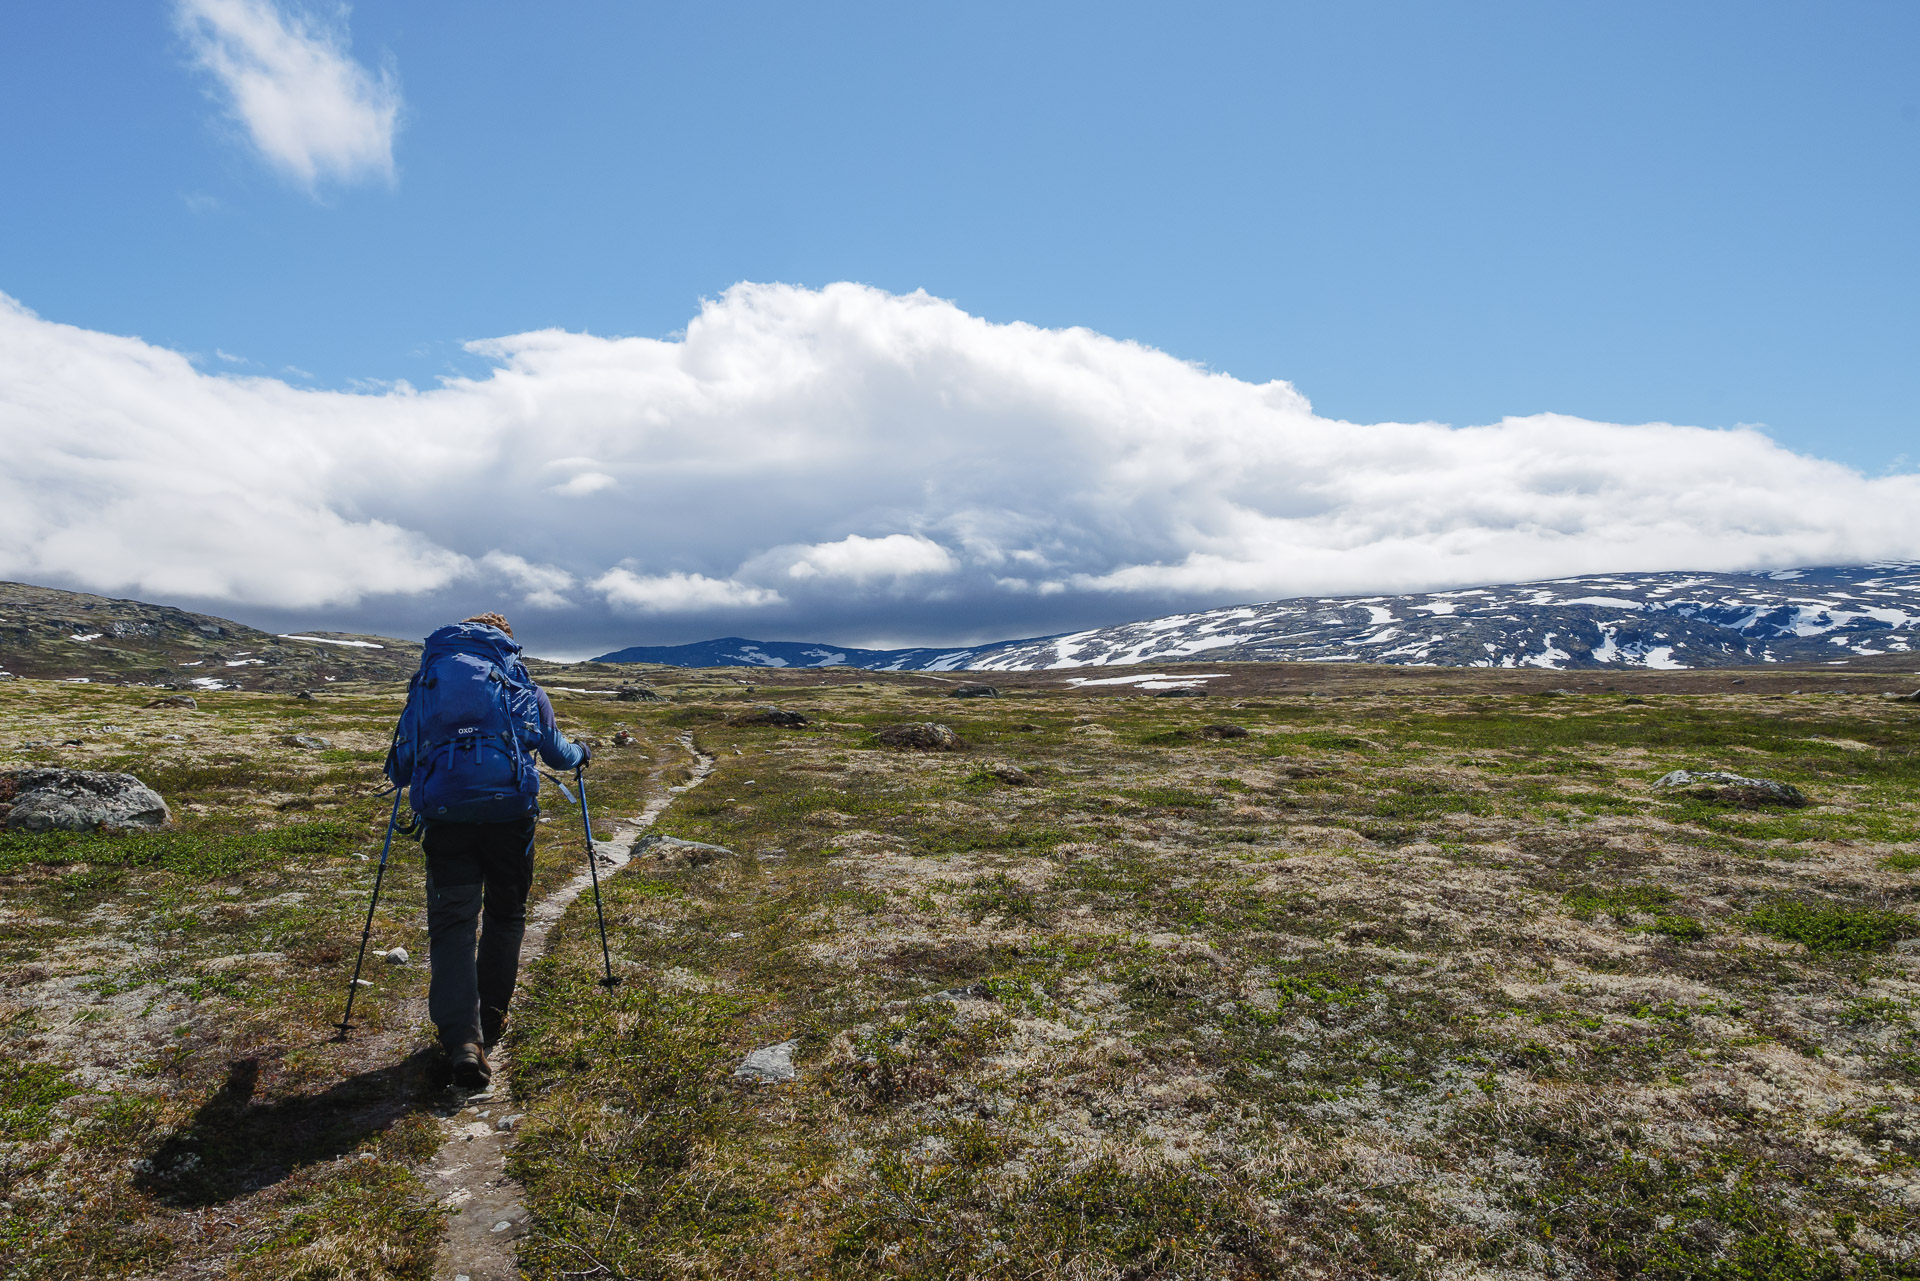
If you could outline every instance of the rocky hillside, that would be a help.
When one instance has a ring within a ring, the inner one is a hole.
[[[406,680],[418,663],[418,643],[327,631],[280,636],[225,619],[163,606],[10,582],[0,582],[0,673],[18,677],[97,683],[154,685],[187,690],[245,689],[279,691],[317,688],[341,682]]]
[[[1031,670],[1186,660],[1356,662],[1431,666],[1620,669],[1684,669],[1775,663],[1843,663],[1911,652],[1920,626],[1920,562],[1734,574],[1681,572],[1614,574],[1410,595],[1294,599],[1184,614],[1048,637],[953,649],[861,650],[817,644],[728,639],[678,647],[637,647],[606,655],[599,661],[664,663],[682,666],[857,667],[873,670]]]

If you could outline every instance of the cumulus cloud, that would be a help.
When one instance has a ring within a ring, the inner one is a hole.
[[[573,603],[564,593],[575,585],[574,575],[550,565],[537,565],[520,556],[494,549],[480,558],[476,568],[493,578],[508,585],[518,594],[521,603],[540,609],[564,609]]]
[[[331,22],[317,14],[263,0],[177,0],[175,18],[197,65],[214,77],[229,113],[246,131],[254,147],[271,164],[310,189],[321,179],[345,181],[394,175],[393,145],[402,99],[391,69],[377,76],[351,57],[343,5]]]
[[[859,641],[988,640],[1195,606],[1300,594],[1415,590],[1610,570],[1761,568],[1920,556],[1920,475],[1875,476],[1783,449],[1758,431],[1610,424],[1544,414],[1473,427],[1326,420],[1288,383],[1250,384],[1096,332],[989,323],[935,298],[840,284],[820,290],[741,284],[711,302],[671,341],[540,331],[474,344],[496,367],[484,377],[352,394],[196,369],[185,357],[138,341],[51,323],[8,301],[0,314],[0,575],[120,591],[295,609],[381,606],[428,593],[511,593],[598,636],[621,626],[632,639],[751,626],[759,634]]]
[[[956,557],[938,543],[924,536],[901,534],[872,538],[854,534],[840,540],[776,552],[771,559],[778,561],[784,552],[790,558],[783,573],[792,579],[837,578],[859,583],[949,573],[961,568]]]
[[[732,579],[719,580],[702,575],[675,572],[663,575],[643,576],[624,568],[616,568],[599,577],[592,584],[617,609],[641,613],[669,613],[716,609],[756,608],[783,603],[778,592],[745,584]]]

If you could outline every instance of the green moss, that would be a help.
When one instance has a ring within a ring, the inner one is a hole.
[[[52,1109],[64,1099],[79,1092],[67,1079],[65,1069],[55,1064],[14,1061],[0,1056],[0,1141],[21,1142],[45,1137],[50,1127]]]
[[[290,857],[338,857],[368,850],[370,842],[377,842],[381,833],[367,826],[339,820],[294,823],[259,831],[234,831],[211,827],[186,827],[148,832],[61,832],[0,834],[0,874],[33,865],[54,866],[84,863],[99,867],[156,868],[197,881],[229,876],[265,862],[282,861]]]
[[[1564,895],[1563,901],[1569,914],[1577,919],[1586,920],[1598,913],[1606,913],[1618,918],[1637,913],[1656,913],[1676,902],[1676,894],[1662,886],[1647,884],[1600,887],[1584,885]]]
[[[1781,898],[1752,911],[1745,920],[1749,928],[1784,940],[1802,943],[1812,952],[1861,951],[1886,951],[1896,941],[1916,933],[1916,923],[1910,915],[1899,912],[1849,907],[1834,903]]]

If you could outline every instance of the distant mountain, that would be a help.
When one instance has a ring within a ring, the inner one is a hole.
[[[615,663],[648,663],[682,667],[850,667],[871,670],[947,670],[965,663],[952,661],[981,653],[981,649],[924,649],[876,650],[802,642],[753,641],[738,636],[674,646],[635,646],[604,655],[589,661]]]
[[[596,661],[660,663],[679,666],[846,667],[893,671],[1030,670],[1191,660],[1365,662],[1405,665],[1568,668],[1701,668],[1780,662],[1818,662],[1914,650],[1920,630],[1920,561],[1749,574],[1667,572],[1600,575],[1411,595],[1300,598],[1172,616],[1060,635],[951,649],[863,650],[812,643],[726,639],[673,647],[636,647],[605,655]]]
[[[343,680],[405,681],[418,665],[419,643],[336,632],[311,632],[278,636],[226,619],[158,605],[11,582],[0,582],[0,673],[27,678],[159,686],[189,690],[246,689],[280,691],[321,688]]]

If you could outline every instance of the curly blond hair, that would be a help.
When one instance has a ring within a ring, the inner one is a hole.
[[[495,612],[488,612],[465,618],[463,622],[489,625],[499,629],[511,638],[513,634],[510,625],[505,617]]]

